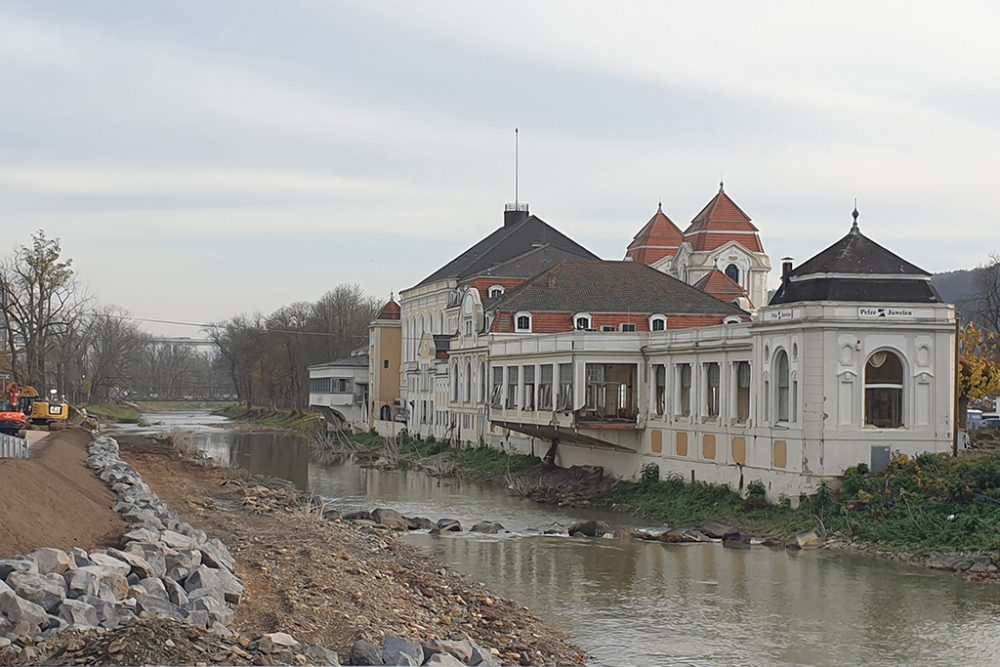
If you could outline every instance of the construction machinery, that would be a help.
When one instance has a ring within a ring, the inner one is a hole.
[[[47,427],[51,430],[52,426],[67,423],[70,415],[69,405],[64,401],[59,400],[57,390],[51,390],[48,397],[44,397],[32,386],[19,386],[12,382],[7,386],[7,403],[14,409],[19,409],[24,415],[31,426]]]

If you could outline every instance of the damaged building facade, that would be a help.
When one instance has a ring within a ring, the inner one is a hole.
[[[407,429],[414,435],[553,457],[559,465],[600,465],[613,474],[632,479],[653,463],[661,474],[745,488],[752,480],[763,483],[770,499],[807,495],[858,463],[883,466],[893,453],[949,452],[953,442],[955,374],[955,310],[939,299],[927,273],[863,235],[856,220],[844,237],[800,266],[783,263],[781,283],[768,302],[765,281],[771,266],[756,228],[722,189],[682,233],[659,208],[630,244],[624,261],[603,261],[528,212],[524,204],[505,212],[504,226],[414,287],[401,293],[402,353],[400,392]]]

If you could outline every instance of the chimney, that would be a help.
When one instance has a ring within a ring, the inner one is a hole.
[[[784,257],[782,260],[782,272],[781,276],[782,284],[786,283],[792,271],[793,263],[793,258],[789,257]]]
[[[505,203],[504,216],[504,227],[509,227],[516,224],[529,217],[529,208],[527,203],[521,202]]]

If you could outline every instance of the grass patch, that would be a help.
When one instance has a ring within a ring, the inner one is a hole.
[[[84,406],[88,414],[95,417],[100,421],[108,423],[127,423],[141,425],[147,425],[139,412],[130,408],[116,404],[108,403],[106,404],[97,404]]]
[[[212,410],[227,408],[235,405],[230,401],[181,401],[159,400],[149,400],[136,403],[143,412],[162,412],[179,411],[213,409]]]
[[[457,468],[465,477],[482,482],[491,481],[497,483],[502,483],[507,473],[516,473],[539,465],[539,459],[528,455],[514,454],[509,454],[486,446],[473,449],[452,449],[449,456],[455,463]]]
[[[310,438],[325,427],[325,420],[321,412],[296,410],[291,411],[260,408],[252,408],[248,409],[240,405],[232,405],[212,412],[214,414],[226,417],[235,421],[252,423],[271,427],[284,429]]]

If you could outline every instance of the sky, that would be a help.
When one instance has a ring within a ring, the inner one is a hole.
[[[617,259],[662,199],[664,210],[682,229],[716,192],[723,177],[727,193],[751,216],[777,271],[784,255],[802,262],[847,233],[856,196],[862,232],[918,265],[935,272],[977,266],[1000,248],[994,192],[1000,165],[1000,7],[994,3],[844,2],[390,2],[329,0],[117,2],[0,2],[0,254],[7,254],[39,228],[60,239],[81,280],[101,303],[116,304],[143,318],[205,323],[318,297],[339,283],[356,283],[378,297],[412,286],[502,223],[503,204],[514,199],[514,127],[520,128],[519,195],[532,212],[606,259]],[[197,328],[146,323],[151,332],[198,336]]]

